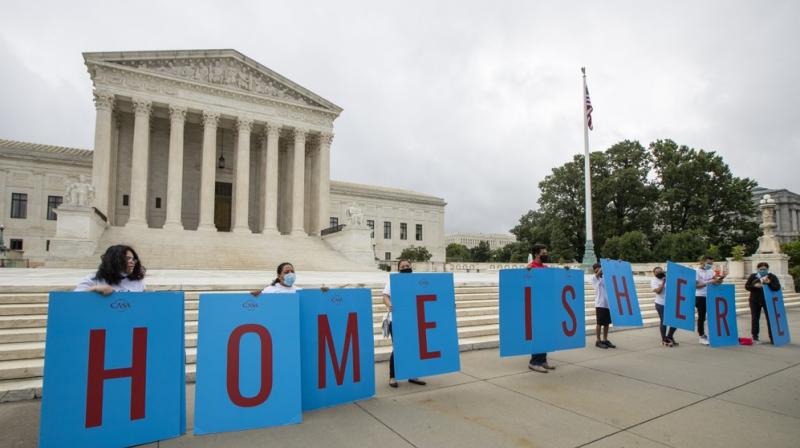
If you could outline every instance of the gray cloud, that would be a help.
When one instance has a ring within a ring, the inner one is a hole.
[[[34,7],[18,2],[5,6],[0,22],[0,56],[4,62],[0,75],[0,137],[90,148],[94,122],[90,82],[79,54],[83,51],[199,48],[235,48],[346,109],[337,121],[331,172],[335,179],[406,188],[441,196],[447,200],[446,226],[448,231],[507,231],[526,210],[536,207],[538,182],[554,168],[582,150],[580,66],[587,65],[596,127],[589,137],[592,150],[601,150],[622,139],[637,139],[645,144],[657,138],[671,138],[684,144],[720,152],[738,176],[754,177],[762,185],[800,190],[796,168],[800,163],[800,128],[795,123],[800,57],[796,47],[800,33],[794,24],[800,5],[793,1],[566,2],[406,2],[388,5],[371,2],[314,2],[221,4],[209,1],[189,2],[86,3],[40,2]]]

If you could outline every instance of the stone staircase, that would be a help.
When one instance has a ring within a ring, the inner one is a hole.
[[[102,254],[110,245],[131,243],[148,269],[187,269],[198,270],[241,269],[245,268],[272,271],[280,262],[291,261],[299,271],[331,271],[348,272],[377,271],[377,265],[366,266],[354,263],[332,248],[319,237],[279,235],[269,235],[246,233],[181,231],[161,229],[132,229],[124,227],[109,227],[103,234],[93,256],[76,259],[48,259],[45,267],[60,268],[96,268]]]
[[[0,402],[40,398],[47,315],[48,292],[12,292],[7,289],[0,296]],[[456,286],[456,308],[460,351],[497,347],[499,343],[499,315],[498,286]],[[202,293],[226,293],[235,291],[218,289],[214,291],[185,290],[187,381],[194,382],[197,338],[198,295]],[[391,351],[390,340],[382,338],[380,325],[385,309],[381,297],[382,285],[367,285],[372,288],[373,302],[373,325],[376,361],[387,360]],[[654,305],[654,294],[649,291],[649,283],[636,283],[644,325],[650,327],[658,325],[658,318]],[[595,326],[594,291],[588,282],[585,286],[586,336],[593,335]],[[736,304],[737,314],[748,314],[747,294],[741,281],[736,283]],[[800,294],[786,292],[785,303],[787,309],[800,308]],[[654,345],[658,342],[654,332]]]

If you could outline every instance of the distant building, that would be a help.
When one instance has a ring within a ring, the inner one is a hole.
[[[760,187],[753,188],[753,200],[757,205],[765,194],[769,194],[776,202],[776,220],[777,224],[776,235],[781,244],[800,239],[800,194],[789,191],[786,189],[771,189]]]
[[[469,248],[476,247],[482,241],[487,241],[491,249],[493,250],[501,248],[510,243],[516,242],[515,236],[508,234],[469,233],[455,233],[446,236],[445,240],[447,245],[454,243],[461,244]]]

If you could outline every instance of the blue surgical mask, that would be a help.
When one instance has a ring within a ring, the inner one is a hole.
[[[294,283],[296,281],[296,277],[295,273],[288,273],[284,275],[283,282],[287,287],[291,287]]]
[[[768,269],[759,269],[758,272],[759,276],[763,277],[767,276],[769,272]]]
[[[707,270],[711,270],[713,268],[713,264],[707,263],[704,265],[704,269]]]

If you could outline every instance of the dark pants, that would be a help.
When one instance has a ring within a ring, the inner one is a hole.
[[[532,354],[530,361],[530,364],[535,365],[543,365],[547,363],[547,353],[543,353],[539,354]]]
[[[706,296],[696,296],[696,306],[698,318],[697,319],[697,331],[699,336],[705,336],[706,305]]]
[[[675,327],[668,327],[664,325],[663,315],[664,311],[664,305],[655,304],[656,309],[659,316],[660,322],[660,332],[662,340],[672,340],[676,329]]]
[[[394,379],[395,377],[394,357],[393,350],[390,355],[389,362],[389,375],[390,379]],[[392,333],[392,324],[390,321],[389,325],[388,330],[389,335],[393,342]]]
[[[764,297],[759,298],[752,298],[749,300],[749,304],[751,312],[751,333],[754,340],[758,340],[759,337],[761,312],[762,308],[767,319],[767,324],[768,334],[771,342],[774,340],[769,326],[768,310]]]

